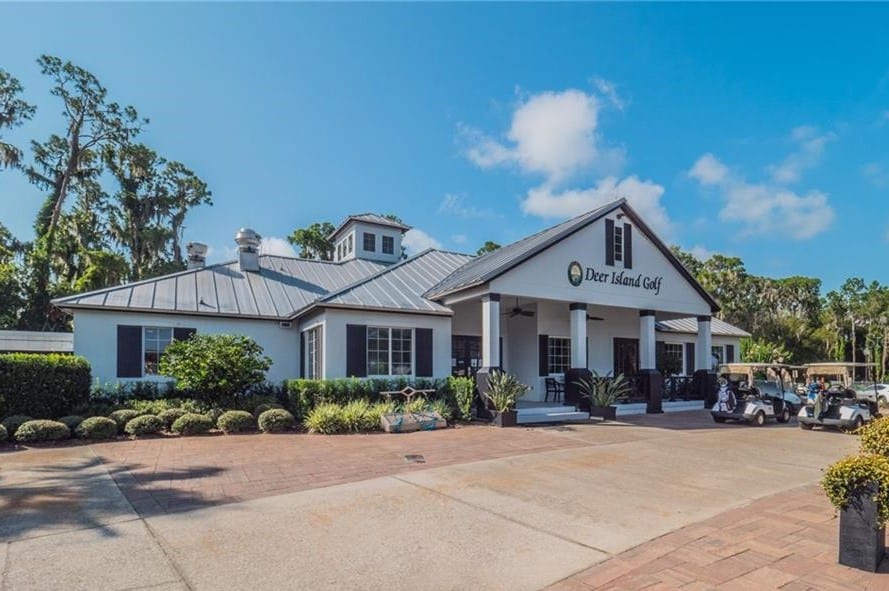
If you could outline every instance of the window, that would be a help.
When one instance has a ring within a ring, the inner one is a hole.
[[[614,229],[614,245],[613,243],[614,261],[617,262],[623,262],[623,228],[616,225]]]
[[[368,327],[367,332],[367,375],[413,375],[413,329]]]
[[[394,238],[390,236],[382,236],[382,252],[385,254],[394,254]]]
[[[720,364],[724,362],[724,355],[722,346],[712,346],[711,349],[713,357],[717,360],[719,360],[715,363]]]
[[[683,345],[674,343],[665,343],[663,349],[663,358],[660,369],[665,375],[681,375],[683,372]]]
[[[347,239],[347,254],[351,254],[353,251],[353,238],[352,234],[350,234]]]
[[[375,252],[375,233],[363,232],[363,247],[365,251],[370,252]]]
[[[550,337],[548,341],[548,369],[550,374],[565,374],[570,367],[570,339],[563,337]]]
[[[321,326],[305,331],[305,377],[309,379],[320,379],[322,374],[321,365],[322,354],[321,350]]]
[[[158,366],[161,355],[173,339],[173,329],[162,327],[143,327],[143,375],[158,375]]]

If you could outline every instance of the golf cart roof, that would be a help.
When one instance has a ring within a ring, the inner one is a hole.
[[[719,367],[719,373],[741,374],[745,374],[751,371],[774,369],[800,369],[803,367],[780,363],[737,363],[721,364]]]
[[[845,375],[849,372],[846,370],[854,370],[855,368],[870,367],[876,367],[876,363],[870,363],[858,362],[854,363],[846,362],[820,362],[806,364],[806,370],[809,375]]]

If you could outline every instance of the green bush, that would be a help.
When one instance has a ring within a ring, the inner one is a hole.
[[[175,433],[182,435],[193,435],[206,433],[212,429],[213,423],[211,419],[205,415],[193,413],[188,413],[181,416],[173,422],[171,429]]]
[[[20,425],[28,421],[33,420],[33,417],[25,415],[13,415],[5,418],[2,422],[2,424],[8,432],[8,436],[12,439]]]
[[[248,412],[239,410],[232,410],[224,413],[219,417],[216,424],[218,428],[227,434],[240,432],[246,430],[253,430],[256,426],[256,420],[252,414]]]
[[[188,412],[192,412],[200,414],[205,412],[209,409],[206,404],[196,400],[180,398],[167,398],[165,399],[132,399],[125,401],[125,406],[138,411],[142,414],[148,414],[159,415],[163,412],[170,409],[182,409]]]
[[[10,353],[0,355],[0,414],[26,414],[41,418],[55,417],[65,414],[75,407],[88,402],[90,395],[90,367],[86,359],[77,356],[57,354],[34,354]]]
[[[139,436],[157,433],[164,429],[164,423],[162,419],[155,415],[140,415],[127,422],[125,428],[126,433],[133,436]]]
[[[873,421],[865,425],[858,430],[860,441],[861,452],[877,454],[884,456],[889,457],[889,417],[885,417]]]
[[[170,431],[175,421],[181,417],[189,413],[190,412],[182,408],[170,408],[159,413],[158,415],[164,424],[164,428],[168,431]]]
[[[77,436],[82,439],[93,440],[113,439],[118,433],[118,426],[115,421],[107,417],[99,417],[86,418],[80,423],[76,429]]]
[[[257,418],[267,410],[276,409],[280,409],[284,407],[280,404],[274,403],[263,403],[256,406],[253,410],[253,417]]]
[[[177,388],[191,392],[198,399],[208,401],[226,401],[245,394],[251,389],[265,382],[265,376],[273,361],[263,354],[263,349],[250,337],[239,335],[211,334],[196,334],[187,340],[175,341],[168,346],[161,358],[159,368],[160,373],[175,378]]]
[[[1,424],[0,425],[0,442],[5,442],[8,436],[6,428]]]
[[[286,381],[285,388],[289,406],[300,418],[305,419],[318,404],[333,403],[343,406],[354,400],[366,399],[372,403],[383,401],[380,392],[401,390],[408,385],[417,389],[436,389],[441,395],[449,392],[448,382],[444,380],[419,379],[409,380],[405,378],[385,379],[369,379],[346,378],[325,380],[299,379]]]
[[[829,466],[825,471],[821,484],[830,501],[837,509],[842,510],[862,495],[873,494],[878,507],[879,526],[884,526],[889,518],[889,458],[878,454],[862,454],[844,458]]]
[[[371,412],[372,406],[366,399],[359,399],[352,401],[341,407],[340,413],[346,430],[354,432],[359,432],[374,429]]]
[[[24,422],[18,429],[15,434],[16,441],[24,443],[31,443],[53,441],[57,441],[70,438],[70,431],[66,425],[57,421],[40,419]]]
[[[472,377],[459,377],[453,376],[448,378],[447,382],[449,391],[454,398],[458,418],[463,421],[470,421],[472,417],[472,406],[474,398],[475,385]]]
[[[123,409],[112,412],[109,416],[118,426],[118,433],[123,433],[126,425],[129,421],[141,415],[142,413],[138,411],[130,409]]]
[[[271,409],[262,413],[258,418],[258,425],[260,430],[265,433],[277,433],[292,429],[296,426],[294,415],[283,409]]]
[[[84,419],[84,417],[77,415],[67,415],[58,419],[58,421],[64,424],[68,427],[72,434],[75,433],[77,427]]]
[[[455,414],[455,409],[443,397],[438,399],[434,400],[428,404],[428,410],[437,413],[447,421],[452,421]]]
[[[333,403],[319,403],[308,414],[304,420],[304,425],[309,432],[323,434],[331,434],[345,432],[348,428],[340,405]]]

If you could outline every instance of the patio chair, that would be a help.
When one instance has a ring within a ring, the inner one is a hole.
[[[551,394],[553,398],[553,402],[561,402],[564,394],[564,385],[554,378],[549,377],[545,379],[545,402],[549,402]]]

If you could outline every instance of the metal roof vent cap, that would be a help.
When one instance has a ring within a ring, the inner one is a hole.
[[[208,246],[206,244],[198,242],[187,242],[187,269],[200,269],[204,267],[208,250]]]
[[[259,249],[261,242],[261,236],[251,229],[247,228],[242,228],[237,233],[235,237],[235,241],[238,246],[239,254],[239,267],[242,272],[260,272],[259,259]]]

